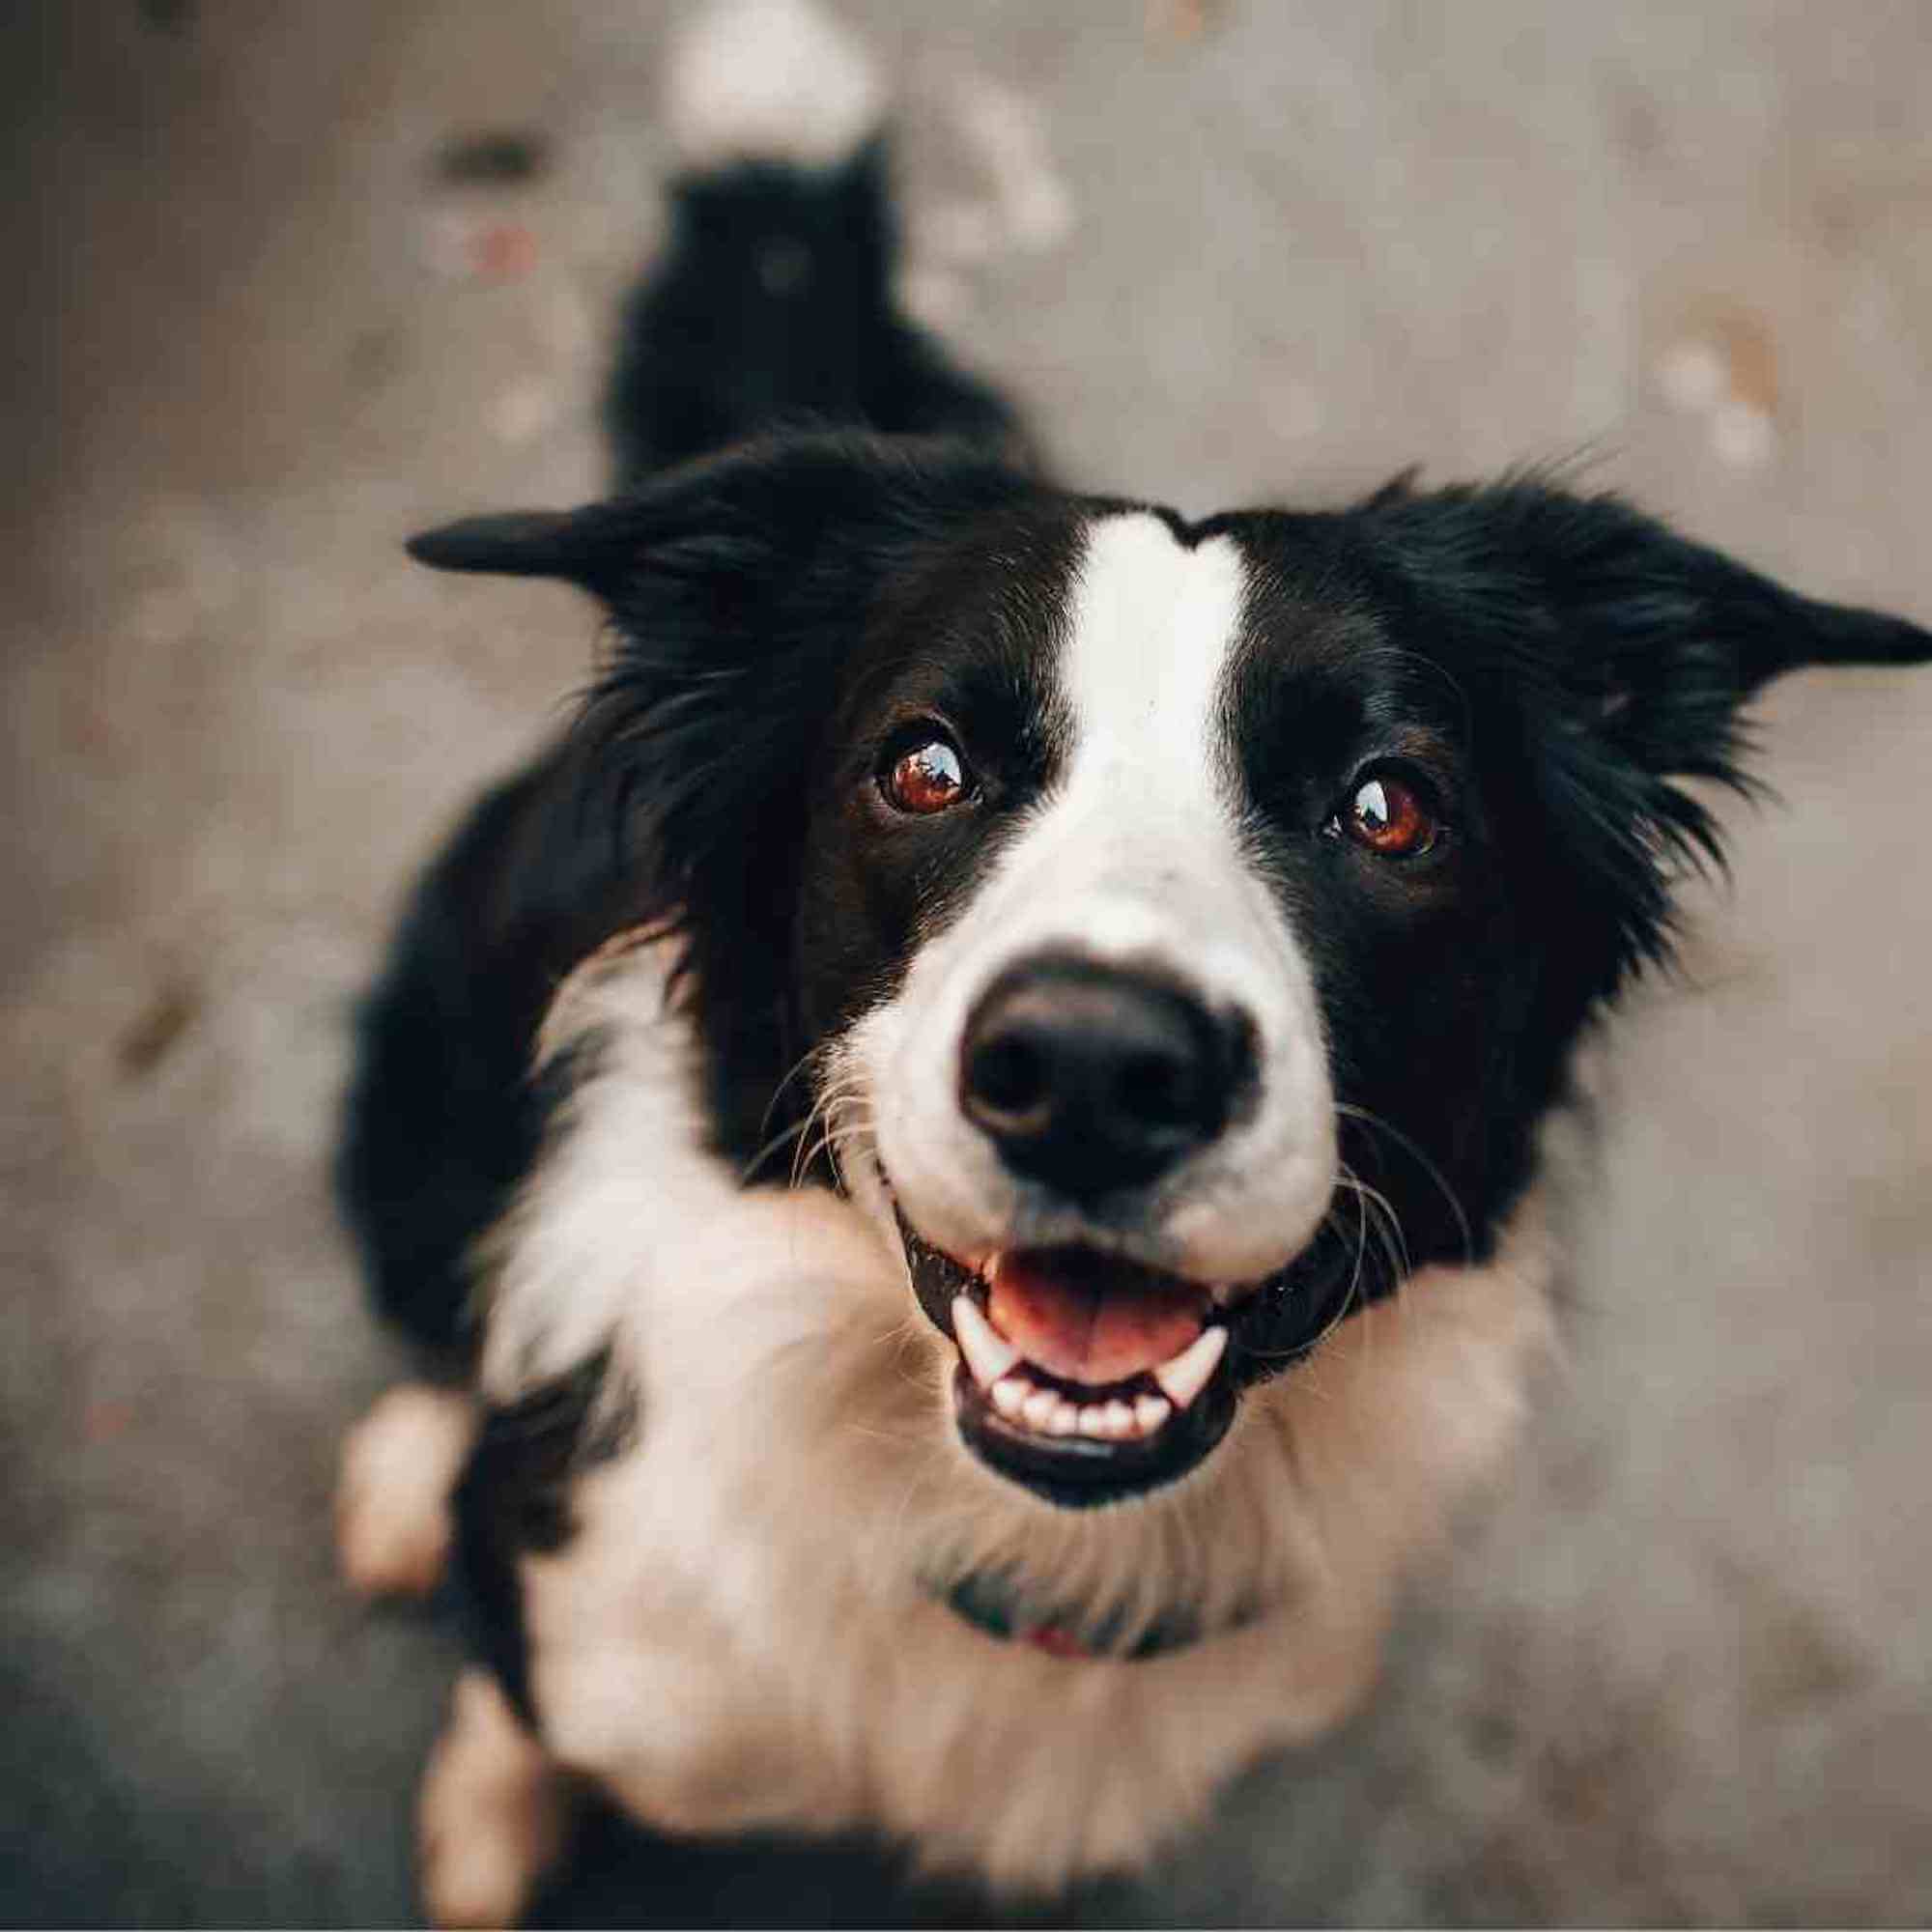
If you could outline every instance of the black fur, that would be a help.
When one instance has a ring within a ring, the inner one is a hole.
[[[607,413],[622,491],[639,486],[667,465],[723,448],[781,425],[855,425],[891,433],[961,438],[1022,458],[1026,440],[1017,416],[990,387],[955,367],[932,340],[898,315],[891,298],[895,251],[885,144],[877,139],[845,165],[826,175],[775,164],[752,164],[673,184],[667,255],[629,299]]]
[[[477,1237],[498,1218],[538,1151],[546,1122],[577,1069],[559,1065],[541,1083],[530,1076],[534,1034],[558,981],[588,952],[637,922],[641,891],[583,816],[578,750],[567,744],[483,796],[415,890],[383,977],[366,1001],[336,1170],[337,1189],[378,1305],[441,1367],[461,1367],[471,1351],[469,1253]]]
[[[518,1561],[526,1552],[553,1552],[566,1545],[574,1529],[569,1500],[572,1484],[582,1473],[620,1453],[639,1426],[636,1402],[611,1386],[609,1353],[604,1350],[567,1375],[537,1385],[510,1405],[485,1407],[477,1439],[452,1500],[454,1530],[450,1579],[475,1651],[496,1672],[517,1711],[533,1725]]]

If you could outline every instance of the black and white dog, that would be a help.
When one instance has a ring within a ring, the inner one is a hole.
[[[351,1577],[373,1592],[459,1577],[482,1649],[424,1787],[425,1893],[444,1920],[510,1918],[561,1842],[566,1775],[586,1775],[645,1820],[676,1830],[876,1825],[938,1863],[1030,1887],[1145,1861],[1244,1762],[1330,1727],[1370,1683],[1394,1587],[1459,1496],[1508,1446],[1548,1324],[1537,1138],[1591,1013],[1670,941],[1672,874],[1717,848],[1685,777],[1740,785],[1738,707],[1766,679],[1805,663],[1921,660],[1932,640],[1903,621],[1805,601],[1612,501],[1522,481],[1186,520],[1158,505],[1065,493],[1033,473],[1015,418],[895,315],[874,82],[862,57],[799,4],[704,24],[678,53],[672,98],[693,170],[677,191],[674,246],[629,316],[612,405],[622,493],[574,513],[479,516],[414,541],[434,566],[568,579],[602,602],[614,644],[576,727],[479,806],[425,879],[369,1009],[341,1165],[345,1196],[383,1306],[467,1378],[393,1393],[350,1439],[340,1528]]]

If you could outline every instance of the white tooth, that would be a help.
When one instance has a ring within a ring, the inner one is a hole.
[[[1124,1401],[1117,1399],[1108,1404],[1104,1412],[1105,1434],[1112,1439],[1123,1439],[1135,1433],[1134,1411]]]
[[[1001,1414],[1009,1419],[1017,1419],[1027,1399],[1033,1392],[1033,1386],[1022,1378],[1009,1378],[996,1383],[990,1391],[991,1403]]]
[[[1223,1325],[1208,1327],[1185,1350],[1152,1371],[1156,1381],[1178,1408],[1184,1408],[1196,1398],[1212,1375],[1226,1347],[1227,1331]]]
[[[1079,1425],[1079,1414],[1072,1405],[1063,1400],[1051,1417],[1048,1426],[1049,1433],[1057,1436],[1070,1435],[1077,1432]]]
[[[1093,1406],[1082,1408],[1079,1412],[1079,1422],[1081,1433],[1089,1436],[1101,1437],[1106,1435],[1106,1410],[1104,1406]]]
[[[1062,1400],[1049,1391],[1035,1390],[1022,1405],[1022,1414],[1027,1425],[1037,1432],[1045,1432]]]
[[[970,1296],[963,1294],[954,1297],[951,1310],[955,1339],[974,1378],[982,1389],[989,1389],[1021,1359],[1020,1352],[1000,1336]]]
[[[1138,1398],[1135,1405],[1135,1416],[1139,1432],[1143,1435],[1151,1435],[1165,1423],[1172,1411],[1171,1404],[1161,1397],[1143,1395]]]

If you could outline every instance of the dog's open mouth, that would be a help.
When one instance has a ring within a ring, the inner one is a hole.
[[[1225,1369],[1229,1334],[1208,1290],[1200,1284],[1083,1247],[1018,1249],[995,1255],[980,1269],[971,1269],[920,1237],[900,1213],[899,1224],[916,1291],[926,1313],[960,1350],[953,1384],[955,1414],[965,1443],[990,1467],[1062,1506],[1083,1506],[1122,1499],[1175,1480],[1197,1465],[1226,1433],[1237,1399]]]

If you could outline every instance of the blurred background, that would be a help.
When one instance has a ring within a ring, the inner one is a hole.
[[[455,584],[405,567],[402,535],[470,507],[568,503],[600,486],[594,404],[612,302],[660,232],[657,68],[676,9],[640,0],[17,0],[0,12],[7,486],[0,506],[0,1918],[13,1922],[386,1922],[409,1917],[412,1790],[458,1653],[433,1616],[365,1616],[333,1582],[327,1526],[335,1438],[400,1364],[365,1316],[324,1180],[353,1005],[411,869],[472,789],[552,728],[589,662],[592,611],[556,587]],[[1436,479],[1560,458],[1808,590],[1932,616],[1932,30],[1918,0],[841,0],[898,91],[907,301],[1026,407],[1065,478],[1205,510],[1249,499],[1336,500],[1415,462]],[[1932,1917],[1932,920],[1925,855],[1932,671],[1791,679],[1758,710],[1772,801],[1734,807],[1734,880],[1703,890],[1683,973],[1632,1003],[1592,1074],[1593,1175],[1576,1194],[1565,1364],[1545,1385],[1534,1447],[1417,1601],[1377,1705],[1321,1750],[1260,1772],[1153,1877],[1061,1907],[1093,1921],[1921,1921]],[[865,1849],[654,1847],[609,1831],[552,1918],[825,1922],[989,1915],[971,1893],[912,1891]]]

